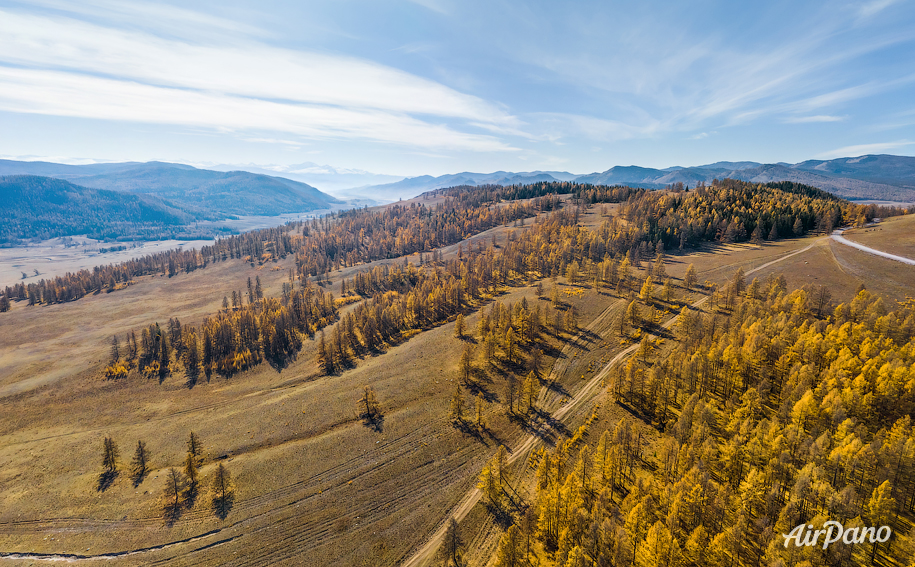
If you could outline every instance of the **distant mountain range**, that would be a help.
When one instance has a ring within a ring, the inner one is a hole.
[[[402,176],[389,175],[373,173],[362,170],[340,168],[308,162],[290,165],[262,165],[250,164],[236,165],[224,164],[209,166],[208,169],[219,171],[235,171],[240,170],[273,176],[277,175],[314,186],[343,198],[363,198],[367,196],[350,190],[354,188],[385,184],[401,180]]]
[[[580,175],[559,171],[464,173],[399,179],[358,170],[344,170],[308,163],[289,166],[213,166],[224,171],[163,162],[134,162],[81,165],[0,160],[0,241],[87,233],[103,237],[159,238],[200,232],[191,226],[194,221],[224,219],[229,216],[248,215],[271,216],[409,198],[430,190],[460,185],[505,185],[558,181],[660,188],[679,182],[694,188],[699,182],[711,183],[713,179],[731,178],[752,182],[791,181],[808,184],[849,199],[915,202],[915,156],[869,155],[860,157],[771,164],[746,161],[660,169],[632,166],[616,166],[602,172]],[[319,179],[328,186],[336,187],[339,195],[362,200],[346,203],[304,182],[287,178]],[[346,186],[366,181],[386,181],[357,187]]]
[[[756,162],[723,162],[691,167],[673,167],[658,169],[635,166],[615,166],[605,171],[582,175],[554,171],[475,173],[466,172],[435,177],[425,176],[407,178],[397,182],[352,189],[366,195],[407,198],[426,191],[457,185],[512,184],[542,181],[573,181],[582,183],[637,186],[649,188],[661,188],[679,182],[694,188],[699,181],[709,184],[714,179],[732,178],[750,182],[793,181],[814,186],[848,199],[883,200],[915,202],[915,157],[884,155],[869,155],[853,158],[842,158],[831,160],[810,160],[795,164],[763,164]]]
[[[157,197],[197,218],[207,218],[231,215],[262,215],[271,216],[288,213],[298,213],[328,208],[343,202],[304,183],[280,177],[242,171],[215,171],[179,164],[156,162],[141,163],[131,162],[110,164],[68,165],[45,162],[29,162],[0,160],[0,176],[29,175],[63,179],[82,187]]]

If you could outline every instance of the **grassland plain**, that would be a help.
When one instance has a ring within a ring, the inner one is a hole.
[[[843,236],[850,240],[877,250],[909,258],[915,260],[915,215],[911,214],[884,220],[871,227],[852,229],[844,232]]]
[[[226,380],[217,377],[190,390],[177,375],[160,382],[136,378],[112,383],[99,379],[109,336],[177,315],[190,324],[217,310],[224,294],[243,287],[248,276],[260,274],[268,295],[277,294],[288,270],[283,262],[257,270],[240,262],[226,262],[184,276],[145,278],[129,289],[60,305],[16,309],[4,315],[3,326],[20,332],[0,334],[4,412],[0,416],[0,552],[22,554],[6,562],[27,564],[62,553],[87,564],[107,561],[105,554],[136,551],[118,561],[128,564],[197,564],[396,565],[411,555],[471,490],[482,465],[503,442],[523,470],[527,449],[574,431],[601,398],[593,377],[623,347],[610,328],[623,303],[615,294],[581,287],[583,294],[561,296],[577,309],[583,333],[573,342],[566,337],[548,339],[546,363],[553,369],[540,403],[554,414],[590,384],[580,403],[568,406],[560,423],[539,422],[527,428],[509,420],[495,403],[487,406],[487,432],[478,436],[452,427],[447,414],[463,343],[453,337],[453,322],[430,329],[335,376],[319,377],[310,340],[295,362],[280,373],[266,365]],[[679,278],[693,262],[702,280],[723,283],[740,266],[747,271],[804,250],[753,275],[782,271],[801,282],[793,262],[821,262],[820,278],[834,272],[836,284],[854,289],[861,282],[879,293],[882,260],[854,251],[839,250],[831,264],[824,238],[807,238],[765,245],[708,246],[697,252],[670,255],[666,270]],[[207,477],[220,456],[237,480],[237,502],[224,522],[212,515],[205,494],[170,527],[162,521],[160,496],[165,468],[179,465],[190,429],[202,436],[211,462],[202,471]],[[136,490],[123,474],[107,492],[96,491],[103,436],[112,435],[119,444],[125,464],[137,439],[147,440],[153,455],[153,472]],[[474,506],[462,523],[482,562],[501,530],[482,506]],[[386,413],[380,432],[367,428],[355,417],[354,404],[362,384],[372,384]],[[498,366],[478,377],[477,389],[499,397],[505,369]],[[508,289],[499,301],[539,301],[529,287]],[[603,403],[600,420],[619,420],[621,408]],[[518,228],[502,227],[474,238],[488,242]],[[366,265],[332,275],[332,285]],[[587,225],[600,221],[595,209],[581,220]],[[475,329],[477,313],[467,317],[468,329]],[[445,248],[446,255],[457,254],[458,245]]]

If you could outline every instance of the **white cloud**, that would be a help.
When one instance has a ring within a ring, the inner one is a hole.
[[[800,116],[787,118],[783,121],[786,123],[818,123],[837,122],[845,120],[846,116],[818,115],[811,116]]]
[[[815,156],[818,159],[833,159],[841,157],[855,157],[863,155],[886,152],[915,144],[914,142],[903,139],[898,141],[848,146],[825,152]]]
[[[0,67],[0,109],[14,112],[215,128],[228,132],[237,131],[253,132],[262,131],[282,132],[317,139],[360,139],[439,149],[479,151],[510,151],[514,149],[493,137],[460,132],[441,125],[431,124],[406,115],[369,109],[354,109],[323,105],[295,104],[254,99],[223,94],[153,86],[137,83],[63,72]]]
[[[231,23],[201,15],[194,22],[225,33],[220,42],[209,38],[203,43],[165,38],[147,32],[125,31],[65,17],[29,14],[0,9],[0,107],[10,111],[93,118],[188,125],[227,130],[271,131],[320,138],[356,138],[426,147],[481,151],[504,151],[512,148],[490,136],[456,131],[454,122],[495,132],[518,131],[519,121],[497,105],[397,69],[353,57],[276,48],[231,32]],[[164,18],[156,25],[167,28],[168,20],[159,8],[132,6],[132,17]],[[95,0],[89,8],[107,8],[114,4]],[[452,126],[440,124],[445,118]]]

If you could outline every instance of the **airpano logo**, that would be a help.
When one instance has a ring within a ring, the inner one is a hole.
[[[789,547],[789,543],[793,540],[796,547],[809,546],[818,546],[820,535],[824,536],[822,548],[827,549],[829,545],[839,542],[846,544],[859,544],[867,542],[874,543],[882,543],[888,541],[893,532],[889,526],[873,527],[856,527],[845,530],[842,524],[836,521],[828,521],[823,524],[822,529],[815,530],[813,525],[802,524],[797,526],[787,535],[781,534],[785,539],[785,548]]]

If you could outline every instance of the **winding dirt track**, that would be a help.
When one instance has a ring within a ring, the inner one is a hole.
[[[258,531],[276,526],[254,526],[253,521],[273,512],[290,509],[315,496],[308,484],[322,477],[325,485],[339,486],[351,479],[370,473],[377,463],[366,463],[362,468],[355,465],[364,456],[357,456],[312,477],[238,503],[234,507],[239,510],[252,510],[265,505],[269,508],[228,526],[183,539],[156,546],[98,555],[58,554],[37,554],[0,552],[0,559],[77,562],[119,559],[128,556],[142,555],[189,543],[237,532],[241,529],[241,534],[223,538],[206,545],[202,549],[222,544],[247,535],[246,530]],[[480,491],[473,487],[459,502],[444,519],[436,531],[401,564],[405,567],[419,567],[429,564],[444,537],[447,519],[453,517],[460,522],[480,499]],[[631,345],[616,355],[568,401],[551,415],[559,421],[594,401],[602,388],[602,382],[612,368],[635,350],[639,345]],[[157,516],[129,521],[103,520],[80,518],[62,518],[3,523],[5,531],[34,530],[40,525],[54,524],[58,527],[82,527],[103,528],[114,523],[138,528],[162,522]],[[587,341],[584,335],[603,325],[620,302],[614,302],[591,322],[577,339],[567,344],[551,373],[550,378],[565,372],[572,349],[582,348]],[[400,458],[417,448],[421,438],[438,423],[430,423],[399,438],[392,439],[379,448],[393,451],[392,458]],[[316,544],[330,529],[329,522],[320,522],[303,531],[300,526],[285,527],[289,537],[299,543]],[[526,456],[540,438],[535,432],[530,434],[514,449],[509,458],[510,464]],[[826,239],[818,239],[805,248],[789,253],[745,273],[751,274],[822,244]],[[408,500],[410,495],[394,491],[383,500],[387,504]],[[357,511],[364,516],[382,514],[387,507],[376,502],[372,508]],[[666,329],[672,327],[677,321],[676,315],[661,326]],[[694,309],[708,301],[706,296],[691,304]],[[540,394],[541,405],[546,402],[547,393],[545,389]],[[206,512],[194,512],[184,515],[185,520]]]
[[[447,520],[453,518],[457,521],[461,521],[479,501],[481,494],[479,489],[473,488],[460,501],[427,541],[421,546],[403,563],[401,567],[425,567],[431,562],[443,540],[447,526]],[[603,381],[614,366],[636,350],[639,345],[635,344],[626,348],[615,356],[589,381],[578,391],[572,399],[552,414],[555,419],[562,419],[573,410],[593,401],[601,389]],[[539,439],[535,434],[530,434],[512,453],[508,460],[510,465],[527,454],[534,446]],[[817,239],[814,243],[745,272],[746,276],[807,251],[821,243],[821,239]],[[586,328],[587,332],[598,325],[615,305],[611,305]],[[661,326],[665,329],[670,329],[676,322],[679,316],[674,316]],[[707,301],[709,297],[703,297],[690,305],[695,310]],[[573,345],[579,342],[574,340]]]
[[[832,239],[842,244],[852,247],[870,254],[911,265],[915,265],[915,260],[905,257],[877,250],[856,242],[846,239],[842,234],[845,229],[837,229],[831,236]]]

